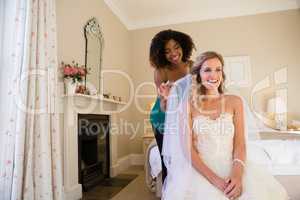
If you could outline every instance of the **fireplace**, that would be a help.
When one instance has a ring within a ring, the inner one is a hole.
[[[78,114],[78,167],[79,183],[82,184],[83,191],[86,191],[95,186],[106,178],[109,178],[110,171],[109,138],[109,115],[87,114]]]

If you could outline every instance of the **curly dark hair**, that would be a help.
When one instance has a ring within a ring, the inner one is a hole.
[[[185,62],[189,60],[193,49],[196,49],[194,43],[192,39],[188,34],[173,30],[170,29],[161,31],[155,35],[151,42],[150,49],[150,56],[149,54],[151,64],[156,68],[164,68],[170,65],[171,63],[166,59],[165,54],[165,46],[168,41],[172,39],[178,43],[182,49],[183,54],[182,57],[182,61]]]

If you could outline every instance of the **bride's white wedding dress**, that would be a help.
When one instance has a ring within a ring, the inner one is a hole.
[[[197,137],[197,142],[196,146],[199,152],[201,158],[206,164],[210,168],[219,176],[225,179],[229,176],[232,168],[232,154],[233,148],[234,126],[232,116],[230,113],[223,113],[216,119],[210,119],[209,117],[201,115],[194,118],[193,121],[193,130]],[[265,170],[247,161],[246,164],[243,177],[243,190],[242,194],[237,200],[285,200],[289,199],[285,190],[281,184],[270,174]],[[178,195],[175,194],[184,193],[184,200],[229,200],[223,193],[204,178],[199,172],[192,168],[187,182],[188,186],[184,187],[184,191],[180,191],[181,187],[176,188],[176,192],[171,191],[171,187],[165,190],[164,199],[169,200],[173,200],[178,199]]]

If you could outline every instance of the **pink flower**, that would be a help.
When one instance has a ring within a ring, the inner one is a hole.
[[[81,76],[85,76],[86,74],[86,72],[84,68],[78,68],[79,72],[79,73]]]
[[[72,64],[66,64],[63,62],[61,63],[64,77],[67,78],[72,78],[74,82],[75,81],[81,81],[83,76],[84,77],[87,73],[87,70],[86,70],[84,65],[81,65],[79,68],[79,65],[73,61]]]
[[[79,72],[77,67],[72,67],[72,75],[74,76],[78,74],[78,72]]]
[[[64,75],[68,76],[72,75],[72,68],[70,67],[64,67]]]

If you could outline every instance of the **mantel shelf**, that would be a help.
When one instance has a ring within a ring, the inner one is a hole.
[[[72,95],[66,95],[62,96],[65,98],[74,97],[81,97],[89,99],[92,99],[105,102],[116,104],[125,105],[128,103],[122,101],[118,101],[111,99],[105,98],[102,96],[96,95],[92,95],[78,94],[74,94]]]

